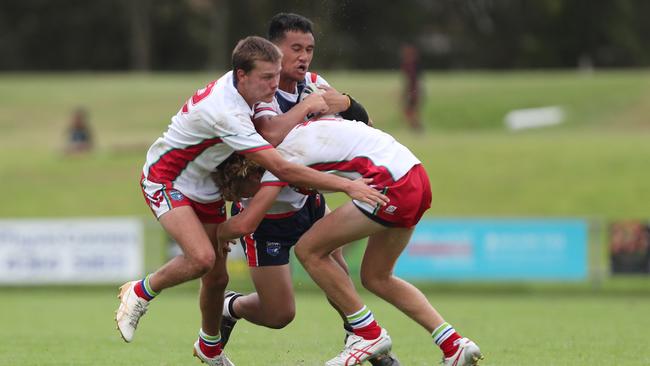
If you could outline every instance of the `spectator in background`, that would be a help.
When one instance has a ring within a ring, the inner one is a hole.
[[[88,122],[88,115],[85,109],[80,107],[75,109],[72,115],[70,125],[67,130],[67,144],[64,151],[68,154],[81,153],[90,151],[93,146],[92,136]]]
[[[404,116],[411,129],[415,131],[421,131],[423,127],[420,120],[420,96],[421,92],[420,77],[419,52],[417,48],[412,44],[404,44],[401,49],[401,68],[404,78],[403,103]]]

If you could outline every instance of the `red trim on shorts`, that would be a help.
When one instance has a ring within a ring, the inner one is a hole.
[[[255,241],[252,234],[249,234],[244,236],[244,240],[246,245],[246,254],[249,268],[250,267],[257,267],[258,265]]]
[[[273,146],[269,144],[270,145],[259,146],[261,147],[256,147],[249,149],[237,151],[237,153],[243,154],[255,152],[259,151],[273,148]]]
[[[297,211],[289,211],[289,212],[273,214],[265,214],[264,218],[267,219],[281,219],[290,217],[294,215]]]
[[[190,162],[194,160],[208,148],[222,142],[221,138],[214,138],[205,140],[198,144],[181,149],[172,149],[164,154],[154,163],[149,167],[147,179],[153,182],[172,182],[177,178]]]

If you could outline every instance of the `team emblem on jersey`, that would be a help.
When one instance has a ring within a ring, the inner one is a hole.
[[[387,214],[394,214],[397,209],[397,207],[392,205],[388,205],[384,210]]]
[[[273,256],[277,256],[280,252],[281,246],[279,242],[266,242],[266,251],[268,255]]]
[[[179,201],[183,200],[184,198],[184,196],[180,191],[176,190],[171,190],[169,193],[170,196],[172,200]]]

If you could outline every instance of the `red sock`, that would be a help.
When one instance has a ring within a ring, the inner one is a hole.
[[[199,346],[201,350],[201,351],[205,356],[209,358],[213,358],[221,354],[222,352],[222,343],[220,342],[215,345],[210,345],[204,342],[203,338],[199,338]]]
[[[148,301],[149,301],[154,298],[150,296],[149,296],[144,288],[144,280],[142,280],[137,282],[137,283],[134,287],[134,291],[138,297],[139,297]]]
[[[361,328],[353,329],[354,334],[361,337],[365,339],[374,339],[378,338],[381,333],[381,328],[376,321],[373,320],[370,324]]]
[[[457,332],[453,332],[440,346],[441,350],[443,351],[444,355],[446,358],[450,357],[454,355],[458,349],[458,345],[454,343],[457,340],[461,338],[461,337]]]

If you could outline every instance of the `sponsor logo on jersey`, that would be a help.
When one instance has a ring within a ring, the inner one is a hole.
[[[392,205],[388,205],[384,210],[387,214],[394,214],[397,209],[397,207]]]
[[[184,196],[180,191],[176,190],[171,190],[169,193],[170,196],[172,200],[179,201],[183,200],[184,198]]]
[[[266,242],[266,251],[268,255],[273,256],[277,256],[280,252],[281,246],[279,242]]]

